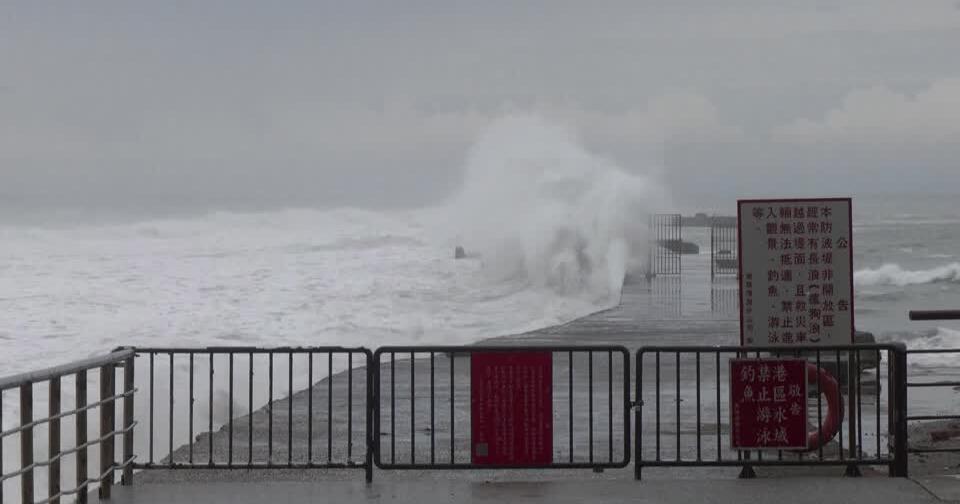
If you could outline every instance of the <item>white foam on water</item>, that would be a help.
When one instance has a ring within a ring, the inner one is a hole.
[[[878,268],[855,271],[854,278],[854,286],[897,286],[902,287],[912,285],[919,285],[948,282],[953,283],[960,282],[960,263],[956,262],[925,270],[906,270],[897,264],[886,264]]]

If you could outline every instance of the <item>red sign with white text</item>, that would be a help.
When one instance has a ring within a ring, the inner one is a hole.
[[[471,388],[472,462],[477,465],[524,466],[546,465],[552,463],[553,439],[552,391],[552,357],[551,352],[492,351],[471,353]]]
[[[801,359],[730,359],[730,384],[731,444],[734,449],[807,449],[807,362]]]

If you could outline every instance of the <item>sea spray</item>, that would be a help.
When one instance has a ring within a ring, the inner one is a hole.
[[[513,115],[493,123],[471,148],[467,157],[464,187],[455,200],[456,231],[469,251],[481,256],[486,272],[500,279],[522,279],[535,287],[551,289],[559,294],[583,296],[596,301],[617,302],[626,273],[642,268],[648,245],[648,215],[666,207],[669,199],[662,185],[651,175],[653,168],[629,174],[613,163],[585,149],[570,129],[530,115]]]

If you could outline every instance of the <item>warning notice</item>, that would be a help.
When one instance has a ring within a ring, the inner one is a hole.
[[[742,200],[738,202],[741,311],[741,344],[748,346],[777,345],[839,345],[852,343],[854,331],[851,202],[849,198],[835,199],[783,200]]]
[[[806,361],[799,359],[730,359],[731,427],[731,444],[734,449],[807,449],[807,399]]]
[[[550,352],[510,352],[477,352],[471,354],[471,386],[472,462],[478,465],[525,466],[551,464],[553,447],[552,388],[552,356]]]

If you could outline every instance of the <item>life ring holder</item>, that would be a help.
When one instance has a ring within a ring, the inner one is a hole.
[[[826,397],[827,413],[822,424],[807,434],[806,452],[816,450],[830,441],[837,435],[844,416],[843,402],[838,381],[823,368],[818,368],[814,363],[806,362],[806,377],[808,385],[812,383],[816,383],[819,376],[819,391]]]

